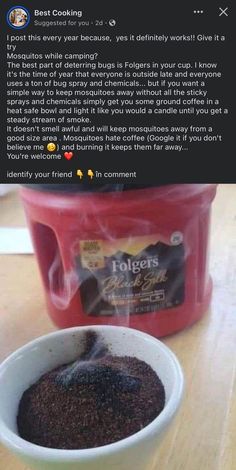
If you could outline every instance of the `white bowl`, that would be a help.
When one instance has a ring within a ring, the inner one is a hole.
[[[42,470],[116,470],[152,470],[155,466],[157,448],[164,431],[172,420],[180,404],[184,383],[182,370],[174,354],[160,341],[149,335],[134,329],[115,326],[87,326],[60,330],[37,339],[27,344],[9,356],[0,366],[0,441],[30,467]],[[164,385],[166,394],[166,404],[160,415],[140,431],[118,442],[96,448],[77,450],[64,450],[45,448],[26,441],[18,435],[16,419],[19,402],[23,392],[43,374],[62,364],[75,360],[82,349],[84,335],[87,330],[96,331],[114,355],[127,356],[134,356],[148,363],[157,373]]]

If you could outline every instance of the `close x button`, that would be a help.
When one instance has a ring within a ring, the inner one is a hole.
[[[227,16],[228,18],[228,12],[229,8],[227,7],[224,8],[220,7],[219,8],[219,16]]]

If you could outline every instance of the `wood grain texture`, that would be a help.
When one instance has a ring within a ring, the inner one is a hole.
[[[213,297],[210,310],[200,321],[190,328],[163,340],[176,354],[183,366],[186,382],[185,395],[181,409],[173,425],[166,436],[159,450],[157,470],[234,470],[236,466],[236,305],[236,185],[220,185],[213,205],[210,254],[210,266],[214,284]],[[32,339],[55,329],[47,316],[43,292],[35,259],[32,255],[0,256],[0,361],[20,346]],[[23,211],[16,192],[0,199],[0,225],[5,226],[24,225]],[[29,470],[0,445],[0,470]]]

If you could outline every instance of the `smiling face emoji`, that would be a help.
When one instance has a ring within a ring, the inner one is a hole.
[[[56,149],[56,144],[52,142],[51,142],[47,144],[47,150],[50,152],[54,152]]]

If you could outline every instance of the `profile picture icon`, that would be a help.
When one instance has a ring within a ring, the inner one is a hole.
[[[7,13],[7,21],[8,25],[14,29],[22,29],[26,27],[29,24],[30,20],[30,16],[29,12],[25,7],[19,6],[15,6],[10,9]]]

